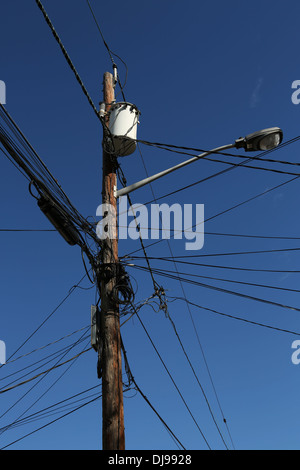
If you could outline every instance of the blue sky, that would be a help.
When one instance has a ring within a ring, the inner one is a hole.
[[[234,142],[239,137],[263,128],[278,126],[284,130],[284,142],[299,136],[300,107],[292,103],[292,82],[300,79],[298,62],[299,2],[252,1],[250,5],[237,0],[204,2],[169,0],[145,2],[104,2],[90,0],[109,48],[125,61],[128,67],[128,77],[124,91],[128,102],[136,104],[141,111],[138,139],[205,149]],[[189,313],[185,302],[170,297],[183,297],[182,287],[178,281],[156,275],[157,282],[165,288],[169,301],[169,312],[228,446],[232,447],[203,357],[203,353],[236,449],[300,449],[298,396],[300,367],[291,363],[292,343],[299,336],[239,321],[191,306]],[[96,217],[96,210],[101,201],[102,130],[35,2],[17,0],[1,5],[1,79],[6,83],[6,108],[77,208],[86,217]],[[85,274],[79,248],[68,246],[56,232],[0,232],[2,251],[0,273],[0,340],[5,341],[8,358],[34,332]],[[299,270],[299,251],[219,256],[224,253],[291,249],[299,247],[299,240],[235,237],[214,234],[251,235],[269,237],[299,237],[298,200],[299,184],[296,180],[205,223],[205,244],[200,253],[186,252],[183,240],[164,241],[147,249],[149,257],[173,256],[220,254],[212,257],[196,257],[191,261],[212,265],[283,271]],[[61,415],[57,414],[3,431],[4,427],[24,417],[98,385],[97,389],[86,393],[81,404],[101,389],[96,369],[97,357],[95,351],[89,351],[76,360],[49,373],[39,382],[33,381],[0,395],[1,447],[12,449],[101,449],[101,400],[97,401],[11,445],[15,441]],[[299,292],[266,288],[259,285],[299,290],[299,274],[234,270],[177,264],[178,272],[226,279],[222,281],[196,278],[199,282],[273,302],[266,303],[194,285],[183,283],[186,298],[192,302],[219,312],[282,329],[300,333],[299,312],[273,304],[299,307]],[[133,317],[121,329],[130,367],[140,388],[187,449],[207,449],[206,444],[137,319]],[[61,361],[67,360],[89,346],[89,329],[90,307],[95,301],[96,292],[93,286],[90,290],[77,289],[13,358],[23,357],[1,368],[1,389],[14,380],[18,383],[25,372],[36,373],[27,367],[64,347],[71,346],[85,333],[84,341],[74,347]],[[44,0],[44,5],[96,106],[102,100],[102,78],[105,71],[112,71],[111,63],[85,0]],[[176,337],[169,319],[145,305],[140,314],[146,328],[212,449],[224,449],[224,445],[213,421],[202,393]],[[205,218],[209,218],[290,179],[291,175],[241,167],[161,200],[169,204],[205,204]],[[3,155],[0,160],[1,229],[52,229],[29,193],[27,181]],[[142,397],[135,390],[124,393],[126,449],[177,449],[176,445]],[[227,168],[223,163],[199,161],[152,184],[154,195],[159,197]],[[152,174],[183,161],[186,156],[140,145],[148,173]],[[128,182],[132,183],[146,177],[140,153],[119,160]],[[136,301],[142,301],[153,294],[150,274],[132,267],[128,271],[137,290]],[[289,162],[298,162],[299,141],[273,152],[267,157]],[[132,194],[133,203],[144,203],[153,199],[150,186],[146,186]],[[118,248],[121,256],[140,248],[138,241],[121,240]],[[267,162],[252,165],[298,173],[298,167]],[[174,264],[152,259],[152,268],[174,270]],[[125,67],[116,59],[121,80],[125,79]],[[231,283],[227,280],[251,283],[257,286]],[[54,364],[45,360],[43,371]],[[92,287],[86,278],[81,287]],[[144,260],[131,260],[137,264],[145,266]]]

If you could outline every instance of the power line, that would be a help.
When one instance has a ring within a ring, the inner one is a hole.
[[[226,210],[219,213],[212,217],[213,218],[223,214],[232,210],[242,205],[258,198],[269,193],[270,192],[294,181],[300,177],[296,176],[282,183],[264,191]],[[165,198],[190,188],[194,186],[202,183],[215,177],[225,173],[239,166],[235,167],[231,167],[209,176],[190,184],[175,190],[169,193],[159,197],[156,199],[159,200]],[[148,205],[156,201],[152,200],[145,203],[144,205]],[[208,219],[204,221],[211,220]]]
[[[207,361],[202,344],[201,343],[191,311],[188,303],[186,303],[189,314],[199,346],[213,389],[223,418],[223,422],[227,425],[226,426],[234,449],[234,445],[227,424],[216,389]],[[214,416],[207,398],[203,388],[187,354],[185,349],[179,336],[177,330],[173,321],[170,316],[169,312],[167,310],[167,317],[170,321],[172,325],[174,331],[178,339],[183,352],[186,357],[194,375],[208,406],[210,413],[215,424],[219,434],[226,448],[228,449],[227,445],[221,432]],[[167,242],[169,250],[170,251],[172,260],[179,278],[179,275],[176,263],[171,246],[167,238]],[[147,178],[149,176],[143,156],[139,144],[137,144],[139,152],[144,168]],[[150,188],[154,199],[157,204],[157,202],[151,182],[150,182]],[[182,283],[180,279],[179,280],[180,285],[184,296],[186,299],[186,294]],[[159,215],[162,224],[160,212]],[[161,230],[164,230],[163,226]]]
[[[137,139],[136,141],[145,145],[157,148],[178,154],[182,154],[191,156],[195,156],[197,155],[182,151],[183,150],[188,150],[199,153],[206,153],[207,150],[196,148],[175,145],[171,144],[167,144],[152,142]],[[287,141],[272,149],[262,152],[257,156],[252,156],[250,160],[256,160],[262,162],[275,163],[284,164],[282,165],[300,166],[300,162],[293,162],[281,160],[272,159],[264,158],[264,156],[269,154],[269,153],[277,151],[300,140],[300,135],[294,138]],[[229,157],[240,158],[244,159],[246,157],[243,155],[236,154],[229,152],[219,151],[214,153],[218,155],[229,156]],[[202,158],[206,160],[216,161],[218,160],[212,160],[206,156]],[[218,161],[221,162],[225,161]]]
[[[26,174],[30,182],[29,188],[30,194],[38,200],[40,199],[32,193],[31,186],[34,185],[40,197],[50,201],[54,208],[58,211],[68,224],[73,224],[72,230],[75,232],[77,237],[76,242],[87,254],[91,259],[87,244],[80,231],[86,236],[88,234],[97,245],[99,245],[99,241],[96,235],[93,225],[88,222],[77,210],[50,171],[29,142],[13,119],[0,103],[0,116],[2,121],[0,124],[0,141],[5,150],[5,155],[8,152],[12,160],[22,169],[22,173]]]
[[[205,400],[214,423],[220,436],[223,443],[226,449],[228,450],[228,448],[222,433],[219,427],[206,394],[203,387],[200,382],[198,377],[193,366],[180,337],[174,322],[168,311],[168,318],[170,321],[176,336],[182,349],[185,356],[200,388]]]
[[[200,427],[192,413],[185,400],[170,372],[162,358],[155,345],[146,328],[139,315],[134,306],[133,304],[132,306],[133,310],[134,310],[137,317],[150,342],[161,362],[163,366],[171,380],[177,391],[180,397],[193,420],[201,435],[209,449],[211,450],[211,448],[207,440]]]
[[[25,398],[25,396],[29,394],[48,374],[52,370],[60,366],[60,362],[71,350],[74,347],[79,343],[81,338],[75,343],[68,347],[67,351],[60,354],[60,358],[53,367],[40,374],[37,374],[29,379],[25,381],[20,382],[13,386],[2,388],[0,391],[1,393],[12,389],[19,386],[27,383],[41,376],[38,382],[37,382],[5,411],[0,417],[2,418],[12,409]],[[42,396],[44,396],[53,386],[66,372],[66,369],[61,376],[44,392]],[[40,397],[29,407],[20,415],[18,419],[26,413],[33,405],[39,401],[41,397]],[[67,370],[71,367],[74,362],[72,362]],[[80,354],[74,358],[76,361]]]
[[[55,352],[48,355],[37,361],[32,363],[29,365],[24,367],[24,366],[20,369],[1,378],[0,381],[2,381],[18,374],[32,368],[38,364],[40,364],[39,366],[29,372],[26,373],[1,388],[5,388],[12,384],[29,375],[41,368],[50,362],[55,360],[67,351],[67,353],[75,346],[86,340],[89,335],[85,336],[81,336],[81,338],[74,343],[66,346]],[[21,356],[26,357],[27,355]]]
[[[60,364],[58,364],[49,369],[39,373],[29,379],[26,380],[7,388],[3,389],[0,390],[0,394],[3,394],[16,388],[23,385],[28,383],[47,373],[60,367],[63,365],[72,361],[81,355],[91,350],[92,349],[90,346],[89,348],[76,355],[70,359],[67,360]]]
[[[168,231],[176,233],[195,233],[197,234],[202,233],[206,235],[225,237],[248,238],[256,239],[275,240],[292,240],[299,241],[300,237],[294,236],[281,236],[253,234],[229,233],[215,232],[205,231],[207,230],[201,232],[184,229],[179,230],[178,228],[173,228],[169,227]],[[8,228],[0,228],[0,232],[30,232],[58,232],[54,229],[30,229]],[[157,227],[159,228],[154,228],[150,229],[155,231],[166,232],[162,227]],[[145,229],[148,228],[143,226],[139,225],[140,229]],[[126,226],[119,225],[120,228],[124,228]]]
[[[79,406],[75,409],[70,411],[46,424],[17,439],[14,441],[1,448],[1,450],[3,450],[20,441],[31,435],[32,435],[37,432],[60,420],[84,407],[93,402],[99,399],[101,397],[96,397],[85,403]]]
[[[180,279],[184,282],[201,287],[232,295],[255,301],[260,302],[279,307],[295,311],[300,312],[300,308],[292,306],[261,298],[234,291],[211,285],[203,283],[180,277]],[[158,270],[154,270],[155,274],[166,277],[170,279],[178,280],[178,277],[170,274],[159,272]],[[146,267],[142,269],[147,269]]]
[[[195,224],[186,230],[190,230],[195,227],[202,224],[231,211],[235,209],[260,197],[264,196],[277,189],[298,179],[298,176],[281,183],[266,190],[233,206],[218,213],[206,219],[199,224]],[[192,184],[178,190],[176,190],[166,195],[157,198],[157,200],[168,196],[194,185],[202,182],[206,180],[206,179],[201,180],[196,183],[192,183]],[[148,248],[161,243],[165,239],[161,239],[147,245],[146,248]],[[123,256],[123,258],[128,257],[137,252],[141,250],[137,249]],[[144,204],[145,205],[155,202],[155,199]],[[222,173],[222,172],[211,176],[216,176]]]
[[[86,273],[77,283],[77,284],[72,286],[68,293],[63,299],[57,306],[57,307],[53,309],[50,313],[43,321],[27,338],[15,351],[7,360],[9,362],[15,355],[18,351],[20,351],[23,346],[29,341],[56,312],[66,301],[71,295],[74,291],[81,283],[86,277]],[[0,369],[4,366],[2,365],[1,364]]]
[[[125,63],[123,59],[113,52],[112,52],[104,38],[104,36],[101,29],[98,21],[91,5],[89,1],[90,0],[86,0],[96,25],[99,33],[106,48],[110,57],[113,67],[115,69],[116,65],[112,56],[114,55],[116,57],[122,62],[126,69],[126,76],[124,85],[121,84],[118,73],[117,76],[117,80],[121,90],[122,96],[125,103],[126,101],[124,93],[124,89],[127,79],[128,68],[126,63]]]
[[[80,356],[91,348],[87,349],[88,350],[83,350],[71,359],[60,364],[59,363],[71,350],[79,341],[72,345],[69,349],[59,360],[52,368],[45,371],[37,383],[34,384],[29,391],[28,391],[12,406],[5,412],[2,416],[15,406],[15,404],[19,402],[34,388],[53,370],[62,365],[69,363],[69,365],[53,383],[28,407],[21,413],[17,419],[21,418],[25,414],[43,397],[48,393],[51,388],[61,379],[74,364]]]
[[[299,274],[300,270],[283,270],[273,269],[253,268],[249,268],[237,266],[233,266],[215,265],[200,263],[186,261],[178,260],[175,262],[186,265],[206,267],[211,268],[218,269],[233,270],[249,272],[253,272],[274,273],[295,274]],[[156,259],[160,261],[171,262],[172,262],[172,259],[161,258],[157,257]],[[141,259],[141,257],[140,257],[133,256],[129,258],[136,259]],[[130,263],[128,263],[128,266],[130,266]],[[154,259],[154,257],[151,258]]]
[[[182,276],[186,275],[187,276],[207,279],[225,282],[240,284],[249,286],[254,287],[258,287],[267,289],[271,289],[284,291],[291,292],[300,293],[299,289],[286,288],[282,287],[248,282],[221,278],[209,276],[199,275],[201,274],[185,273],[181,272],[162,269],[155,269],[155,272],[160,272],[161,274],[165,273],[176,274]],[[131,264],[127,265],[131,267],[135,267],[138,269],[147,270],[147,268],[142,266]]]
[[[12,360],[8,361],[6,361],[6,365],[10,364],[14,362],[30,355],[38,351],[40,351],[57,343],[77,333],[90,328],[90,325],[87,326],[82,328],[81,328],[58,339],[53,341],[52,342],[42,346],[20,356]],[[0,380],[4,380],[2,379],[0,379]]]
[[[41,419],[46,417],[56,409],[59,409],[58,405],[61,405],[74,399],[91,391],[99,388],[99,384],[95,386],[90,388],[59,401],[54,404],[48,406],[24,418],[16,420],[13,422],[1,428],[0,427],[0,431],[6,431],[14,427],[25,425],[36,420]]]
[[[235,252],[212,253],[205,254],[183,255],[177,255],[176,259],[177,258],[183,259],[208,257],[223,256],[247,255],[272,253],[296,251],[300,251],[300,247],[297,247],[293,248],[284,248],[280,249],[262,250],[247,251]],[[149,256],[149,259],[171,259],[172,261],[172,257],[169,257],[165,256],[160,258],[156,257]],[[136,255],[135,258],[139,258]]]
[[[130,381],[134,384],[136,389],[140,394],[142,397],[154,412],[159,419],[165,427],[169,433],[176,444],[178,447],[178,443],[182,448],[182,449],[186,450],[182,443],[179,440],[158,412],[154,407],[146,396],[142,391],[138,385],[133,375],[128,362],[127,355],[123,342],[122,337],[121,340],[121,345],[124,358],[125,362],[125,367],[127,370],[128,375],[130,375]]]
[[[40,0],[35,0],[37,5],[41,11],[43,15],[46,22],[50,28],[52,33],[60,48],[67,62],[75,76],[75,77],[81,88],[89,103],[97,117],[100,121],[102,125],[102,122],[99,113],[83,82],[78,73],[59,36],[54,27],[47,13]]]
[[[298,336],[300,335],[300,332],[296,332],[291,330],[281,328],[268,325],[258,322],[253,321],[248,319],[242,318],[221,312],[211,308],[207,307],[205,307],[194,302],[187,300],[184,298],[177,297],[173,296],[170,296],[171,299],[177,300],[181,300],[185,302],[187,301],[191,305],[197,307],[197,308],[205,310],[215,314],[233,319],[257,326],[258,326],[276,331],[290,334]]]

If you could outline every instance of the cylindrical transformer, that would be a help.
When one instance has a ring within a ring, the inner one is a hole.
[[[137,127],[139,120],[140,113],[136,106],[125,102],[113,103],[109,112],[109,128],[113,142],[113,153],[117,156],[126,156],[131,154],[136,150]]]

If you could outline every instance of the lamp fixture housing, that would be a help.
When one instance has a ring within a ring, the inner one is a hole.
[[[282,142],[283,138],[283,134],[282,130],[278,127],[271,127],[273,128],[264,129],[247,135],[246,137],[237,139],[235,143],[235,148],[243,148],[247,151],[264,151],[273,149],[277,147]]]

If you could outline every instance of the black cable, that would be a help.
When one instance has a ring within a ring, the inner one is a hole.
[[[300,312],[300,308],[292,306],[279,303],[274,301],[268,300],[253,296],[234,291],[203,283],[194,281],[189,279],[181,278],[180,279],[184,282],[201,287],[232,295],[256,301],[283,308],[288,309],[295,311]],[[178,280],[178,277],[173,275],[160,272],[157,270],[153,270],[157,275],[166,277],[170,279]],[[142,269],[148,269],[143,267]]]
[[[179,336],[177,330],[173,321],[170,316],[169,311],[165,314],[170,321],[172,325],[174,331],[178,339],[183,352],[187,359],[193,373],[204,397],[208,406],[211,415],[220,436],[227,450],[228,448],[223,436],[218,425],[214,416],[206,395],[197,375],[193,367]],[[219,408],[223,417],[223,422],[226,423],[226,422],[222,408],[210,370],[203,347],[201,343],[191,311],[188,303],[186,303],[189,314],[198,343],[201,352],[208,374],[210,381],[212,385]],[[176,261],[174,257],[172,249],[168,239],[167,240],[168,246],[174,266],[179,277]],[[139,143],[137,143],[138,150],[144,167],[145,173],[148,178],[149,176],[143,156],[142,152],[140,148]],[[180,278],[179,279],[180,286],[185,299],[186,297],[185,290]],[[153,188],[150,182],[150,188],[155,202],[157,205],[157,200],[155,196]],[[230,436],[233,447],[234,449],[234,445],[228,428],[229,437]],[[160,221],[162,222],[161,213],[159,212]]]
[[[46,415],[45,413],[54,408],[73,399],[99,387],[99,385],[95,386],[78,393],[71,396],[46,407],[29,415],[26,417],[13,422],[1,428],[0,427],[0,431],[6,431],[14,427],[22,425],[27,424],[34,418],[36,419],[41,416],[45,417]]]
[[[211,308],[207,307],[205,307],[196,303],[185,299],[180,297],[170,296],[171,299],[186,301],[191,305],[196,307],[216,314],[222,316],[230,318],[236,320],[240,321],[257,326],[258,326],[269,329],[294,335],[299,336],[300,332],[297,332],[268,325],[258,322],[253,321],[248,319],[242,318],[221,312]]]
[[[97,400],[101,397],[99,396],[79,406],[74,410],[72,410],[46,424],[23,436],[1,448],[0,450],[3,450],[20,441],[31,435],[32,435],[37,432],[58,421],[80,409]]]
[[[19,381],[25,377],[29,375],[43,367],[47,364],[55,360],[60,356],[67,350],[68,353],[70,349],[74,344],[73,342],[71,345],[68,345],[55,352],[48,355],[37,361],[32,363],[29,365],[24,367],[24,366],[20,369],[16,371],[1,378],[0,381],[7,379],[16,375],[22,372],[23,375],[12,381],[6,384],[0,388],[0,390],[6,388],[14,383]],[[76,341],[76,345],[85,340],[90,335],[86,335],[88,336],[82,338],[80,342]],[[41,364],[40,365],[28,372],[24,373],[24,371],[28,370],[37,365],[37,364]]]
[[[60,48],[67,62],[75,76],[75,77],[81,88],[88,101],[94,112],[102,124],[102,121],[100,117],[99,112],[96,107],[92,100],[77,71],[61,40],[52,23],[40,0],[35,0],[37,5],[41,11],[43,15],[46,22],[50,28],[52,33]]]
[[[233,266],[215,265],[207,264],[177,260],[177,263],[188,265],[206,267],[220,269],[233,270],[251,272],[277,273],[292,274],[300,274],[300,270],[279,270],[273,269],[253,268],[249,268]],[[157,257],[156,259],[161,261],[172,262],[172,259],[168,259],[162,258]],[[142,258],[133,256],[129,258],[136,259],[140,259]],[[130,266],[130,263],[127,265]],[[154,259],[154,257],[151,258]]]
[[[202,385],[200,382],[198,377],[193,366],[180,337],[177,329],[174,322],[171,317],[169,313],[168,314],[168,318],[170,321],[174,331],[177,338],[190,367],[203,395],[211,416],[219,434],[224,445],[227,450],[229,450],[226,443],[222,433],[219,427],[217,422],[206,394]],[[186,298],[186,296],[183,297]]]
[[[135,386],[137,390],[140,394],[154,412],[165,427],[170,434],[174,439],[176,444],[179,443],[183,450],[186,450],[182,443],[179,440],[171,430],[167,424],[163,419],[161,416],[153,406],[145,394],[142,392],[135,379],[133,377],[133,381]]]
[[[182,154],[192,156],[197,156],[197,155],[180,151],[183,150],[188,150],[193,151],[198,153],[205,153],[208,151],[203,149],[176,145],[151,142],[143,140],[136,140],[136,142],[141,143],[148,146],[154,147],[171,152],[178,154]],[[270,153],[275,151],[280,150],[285,147],[300,140],[300,135],[294,138],[287,141],[272,149],[262,152],[257,156],[250,157],[252,160],[256,160],[264,162],[285,164],[284,165],[300,166],[300,162],[295,162],[285,161],[273,159],[264,158],[264,156]],[[246,155],[242,155],[221,151],[216,152],[216,154],[219,155],[227,156],[244,159]],[[203,158],[209,160],[209,158],[205,157]]]
[[[74,358],[76,361],[78,357],[85,352],[84,350],[76,356],[69,361],[62,364],[60,362],[71,350],[74,347],[79,343],[82,337],[77,340],[77,342],[70,346],[66,352],[60,354],[60,358],[53,367],[32,377],[31,378],[9,387],[4,388],[6,389],[1,389],[0,393],[4,393],[22,385],[26,384],[39,377],[41,377],[35,384],[16,401],[8,408],[6,410],[0,417],[2,418],[31,392],[51,371],[60,366],[66,363],[71,361],[70,365],[62,374],[38,399],[24,411],[22,413],[17,419],[21,417],[40,400],[67,371],[74,363]]]
[[[203,224],[219,216],[229,212],[235,209],[260,197],[264,196],[277,189],[298,179],[299,177],[297,176],[266,190],[233,206],[218,213],[204,220],[201,224]],[[157,241],[147,245],[146,248],[151,247],[165,240],[163,239]],[[181,191],[182,187],[181,189],[173,191],[173,192],[159,198],[157,200],[172,194],[176,192]],[[124,256],[124,258],[129,256],[141,250],[139,249],[136,250]],[[193,226],[188,228],[188,231],[195,227],[200,224],[194,224]],[[144,205],[150,204],[156,201],[155,200],[146,202]],[[197,182],[199,183],[193,183],[192,185],[200,183],[206,180],[206,178],[204,179]],[[213,175],[214,177],[220,173]],[[187,186],[182,189],[186,189],[188,186]]]
[[[73,229],[77,232],[79,245],[84,246],[85,242],[80,233],[82,231],[87,234],[98,244],[99,244],[93,225],[88,222],[76,209],[57,181],[28,141],[18,126],[2,105],[0,103],[0,142],[5,149],[10,155],[12,160],[22,169],[22,173],[25,173],[30,181],[30,187],[34,185],[39,195],[48,200],[67,221],[78,227]]]
[[[56,344],[61,341],[72,336],[77,333],[83,331],[81,330],[86,330],[90,328],[90,325],[83,327],[56,340],[52,341],[52,342],[42,346],[20,356],[10,361],[6,361],[6,365],[10,364],[21,359],[30,355],[38,351],[40,351],[53,345]],[[0,380],[4,380],[2,379],[0,379]]]
[[[258,239],[279,240],[300,240],[300,237],[284,236],[275,236],[247,234],[241,234],[213,232],[209,232],[205,231],[205,235],[223,236],[228,237],[232,237],[249,238]]]
[[[92,7],[89,1],[90,0],[86,0],[96,25],[101,37],[110,57],[113,67],[117,66],[116,65],[112,56],[114,55],[116,57],[122,62],[125,67],[126,71],[126,74],[125,83],[122,85],[119,78],[119,75],[117,75],[117,80],[121,90],[122,96],[125,103],[126,101],[124,93],[124,89],[127,79],[128,68],[126,63],[118,55],[113,52],[112,52],[107,43],[105,40],[98,21],[96,17]]]
[[[197,232],[191,231],[191,233],[205,233],[206,236],[209,235],[215,236],[243,238],[263,239],[270,240],[295,240],[299,241],[300,237],[292,236],[280,236],[264,235],[250,234],[230,233],[214,232],[210,232],[205,230],[205,232]],[[8,228],[0,228],[0,232],[30,232],[56,232],[56,229],[30,229]],[[176,229],[172,229],[171,227],[167,229],[171,232],[182,233],[189,232],[188,230],[182,229],[183,230]],[[160,227],[153,230],[157,230],[163,233],[164,229]],[[140,229],[146,228],[141,226],[140,226]],[[119,227],[123,227],[120,224]]]
[[[18,401],[19,402],[34,388],[53,370],[59,367],[68,363],[69,363],[69,365],[66,370],[64,370],[58,378],[48,387],[46,391],[45,391],[28,407],[18,416],[17,420],[21,418],[25,414],[34,406],[38,403],[38,401],[46,395],[49,391],[67,372],[74,364],[79,357],[83,354],[91,349],[91,347],[85,350],[85,349],[72,358],[68,360],[63,363],[59,363],[62,359],[62,358],[66,356],[76,344],[76,342],[57,362],[53,368],[47,370],[41,377],[38,382],[37,382],[32,386],[30,390],[25,393]],[[15,405],[13,405],[10,409],[14,406]]]
[[[80,398],[62,406],[58,406],[51,411],[51,410],[43,412],[41,411],[38,413],[33,413],[30,417],[22,418],[14,423],[8,424],[6,428],[2,428],[6,431],[11,430],[18,427],[25,426],[34,422],[44,420],[44,419],[52,416],[57,415],[69,410],[74,410],[77,406],[78,403],[84,401],[88,399],[96,396],[100,398],[99,393],[96,392],[87,396],[83,398]],[[1,431],[1,427],[0,430]]]
[[[135,309],[135,314],[137,317],[148,338],[150,342],[161,362],[168,375],[170,378],[178,393],[185,406],[193,420],[201,435],[209,449],[211,450],[211,448],[199,425],[196,420],[186,402],[176,383],[162,358],[155,345],[146,328],[139,315],[134,306],[133,304],[132,307],[134,311]]]
[[[251,251],[233,252],[213,253],[193,255],[177,255],[176,259],[180,258],[181,259],[200,258],[204,257],[225,256],[246,255],[261,254],[272,253],[296,251],[300,251],[300,247],[296,247],[294,248],[284,248],[280,249],[262,250]],[[172,257],[164,256],[166,257],[157,258],[159,257],[153,257],[149,256],[149,259],[171,259],[172,261]],[[140,258],[136,256],[135,258]]]
[[[18,383],[12,386],[0,390],[0,394],[3,394],[16,388],[26,384],[32,381],[45,374],[49,373],[49,372],[58,368],[72,361],[84,353],[88,352],[92,349],[90,346],[89,348],[69,359],[60,364],[58,364],[52,367],[51,368],[41,372],[30,378],[24,381]]]
[[[125,349],[124,346],[122,338],[121,339],[121,346],[125,362],[125,366],[127,370],[127,373],[130,377],[129,383],[130,382],[134,383],[136,389],[140,394],[142,397],[154,412],[159,419],[165,427],[171,436],[177,446],[178,446],[178,444],[183,448],[181,449],[186,450],[182,443],[178,439],[173,432],[154,407],[146,396],[142,391],[138,385],[131,371],[127,357],[127,354]]]
[[[245,285],[253,287],[258,287],[267,289],[271,289],[284,291],[291,292],[300,293],[300,289],[296,289],[288,288],[281,287],[249,282],[235,280],[231,279],[227,279],[210,276],[206,276],[198,274],[178,272],[178,270],[174,271],[162,269],[161,268],[157,269],[154,268],[155,272],[175,274],[179,276],[187,276],[207,279],[219,281]],[[130,264],[128,266],[147,270],[147,268],[142,266]]]
[[[85,279],[86,275],[86,273],[77,283],[77,284],[70,289],[68,293],[63,299],[57,306],[43,321],[27,338],[15,351],[7,360],[9,362],[22,347],[38,332],[41,328],[53,315],[64,303],[70,296],[79,285]],[[0,369],[4,366],[2,365],[1,364]]]
[[[197,181],[173,191],[169,193],[159,197],[156,199],[159,200],[168,197],[182,191],[190,188],[196,185],[200,184],[229,171],[240,166],[241,165],[237,165],[226,169]],[[242,205],[268,193],[284,185],[297,180],[300,176],[296,176],[267,190],[234,206],[214,216],[216,217],[222,214]],[[144,205],[152,204],[155,200],[152,200],[145,203]]]

